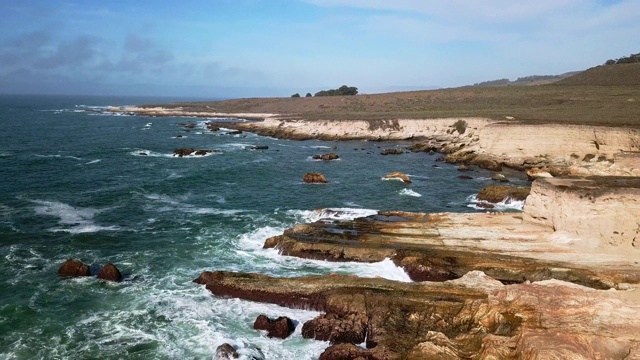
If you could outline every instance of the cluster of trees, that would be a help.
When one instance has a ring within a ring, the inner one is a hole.
[[[636,63],[640,62],[640,53],[636,53],[638,54],[632,54],[628,56],[617,59],[616,60],[610,59],[605,62],[605,65],[623,64],[628,63]]]
[[[320,91],[315,94],[316,97],[321,96],[343,96],[358,95],[358,87],[350,87],[346,85],[343,85],[337,89],[333,89],[325,90]],[[297,98],[301,97],[299,93],[296,93],[291,96],[293,98]],[[311,93],[307,93],[305,97],[312,97]]]
[[[293,98],[299,98],[301,97],[299,93],[296,93],[290,96]],[[310,93],[308,93],[304,96],[307,97],[312,97],[312,94]]]

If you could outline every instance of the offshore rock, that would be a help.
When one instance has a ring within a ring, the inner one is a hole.
[[[266,316],[261,314],[256,319],[254,323],[253,328],[257,330],[267,330],[267,337],[275,337],[279,338],[284,339],[291,335],[295,331],[295,326],[290,318],[281,316],[276,319],[271,319]]]
[[[216,352],[215,355],[214,360],[230,360],[239,358],[239,355],[235,349],[230,344],[226,343],[224,343],[216,348]]]
[[[303,182],[306,183],[327,183],[327,181],[324,175],[320,173],[306,173],[303,177]]]
[[[72,259],[68,259],[59,267],[58,271],[58,275],[62,277],[74,277],[89,276],[91,275],[89,266],[83,263],[78,260]]]
[[[400,148],[388,148],[382,150],[381,155],[396,155],[403,154],[404,152],[404,150]]]
[[[501,174],[494,174],[496,175],[492,176],[491,180],[501,182],[509,182],[508,178],[505,175]]]
[[[325,154],[317,154],[312,156],[313,159],[318,160],[328,161],[335,160],[339,159],[339,156],[335,153],[329,153]]]
[[[205,149],[183,148],[178,148],[173,151],[173,156],[176,157],[182,157],[191,155],[204,156],[208,154],[213,152],[213,150]]]
[[[527,187],[499,186],[497,185],[490,185],[483,188],[476,196],[477,200],[485,201],[493,203],[496,203],[504,201],[522,201],[526,199],[530,192],[531,188]]]
[[[389,179],[396,178],[400,179],[405,183],[412,183],[412,182],[409,177],[405,174],[400,172],[394,172],[384,176],[385,179]]]
[[[122,280],[122,276],[120,272],[117,268],[116,266],[111,263],[107,263],[100,271],[97,277],[99,279],[107,280],[108,281],[119,282]]]

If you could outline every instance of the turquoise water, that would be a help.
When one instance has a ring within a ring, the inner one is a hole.
[[[106,105],[124,105],[168,101],[164,99],[1,96],[0,101],[0,337],[0,358],[15,359],[48,358],[152,359],[212,358],[217,346],[226,341],[237,347],[242,357],[254,356],[267,359],[315,359],[328,344],[300,338],[300,328],[287,340],[273,340],[250,328],[260,312],[272,316],[287,315],[301,323],[318,315],[314,312],[214,297],[203,288],[190,282],[206,269],[256,272],[285,277],[333,272],[385,277],[408,282],[406,275],[389,261],[374,264],[330,263],[279,256],[274,250],[262,250],[263,241],[296,223],[316,220],[327,214],[321,208],[344,208],[337,216],[350,218],[385,210],[473,212],[468,199],[490,181],[491,172],[472,172],[473,180],[459,180],[455,165],[442,164],[432,169],[435,157],[424,153],[409,153],[397,156],[380,156],[380,147],[403,146],[407,143],[291,141],[262,137],[253,134],[231,135],[206,130],[203,119],[115,116],[87,110]],[[118,284],[99,281],[94,277],[78,279],[58,279],[57,268],[68,258],[76,258],[90,265],[95,273],[106,262],[113,262],[126,277]],[[179,159],[170,155],[178,146],[221,150],[211,156]],[[305,172],[323,172],[331,183],[324,185],[304,185],[301,180]],[[396,170],[410,174],[414,182],[408,186],[398,181],[381,181],[381,177]],[[327,162],[311,161],[311,155],[335,150],[342,160]],[[250,145],[268,145],[268,150],[246,150]],[[178,124],[187,122],[197,124],[188,132]]]

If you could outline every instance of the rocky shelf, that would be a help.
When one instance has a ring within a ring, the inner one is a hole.
[[[265,248],[276,248],[284,255],[332,261],[374,262],[389,258],[406,271],[414,282],[406,283],[377,278],[371,279],[337,274],[294,278],[275,278],[257,274],[221,272],[203,272],[195,282],[205,285],[213,294],[292,307],[320,310],[325,314],[303,324],[303,337],[328,341],[332,344],[319,359],[625,359],[640,358],[640,251],[636,240],[640,226],[640,179],[628,177],[539,178],[534,182],[523,213],[428,214],[400,212],[385,212],[349,221],[322,220],[309,224],[301,224],[265,241]],[[594,231],[588,224],[593,224],[601,231]],[[355,347],[363,342],[367,349]]]

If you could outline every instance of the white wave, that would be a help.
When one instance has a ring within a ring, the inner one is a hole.
[[[384,181],[396,181],[405,182],[400,178],[396,177],[388,178],[382,177],[381,180]]]
[[[466,206],[478,210],[502,211],[511,210],[523,211],[525,200],[520,201],[509,198],[506,198],[501,201],[497,203],[493,203],[477,199],[477,194],[467,197],[468,205]]]
[[[362,206],[356,203],[352,202],[345,202],[344,204],[349,207],[363,208],[362,207]]]
[[[93,160],[86,163],[84,164],[87,165],[93,164],[103,161],[100,159],[95,159],[97,160]]]
[[[13,156],[13,154],[9,152],[0,152],[0,158],[9,157]]]
[[[182,199],[176,199],[165,195],[155,194],[149,194],[144,196],[150,200],[168,205],[170,206],[163,206],[154,208],[155,211],[162,212],[176,211],[199,215],[221,215],[230,216],[244,214],[254,212],[253,210],[229,209],[222,209],[206,207],[201,207],[181,201],[186,199],[186,196]]]
[[[35,154],[36,157],[45,158],[56,158],[71,159],[80,161],[84,160],[84,159],[77,157],[68,155],[52,154],[49,155]]]
[[[331,149],[334,147],[326,146],[318,145],[316,146],[308,146],[308,148],[317,149]]]
[[[33,203],[38,205],[33,209],[37,215],[57,217],[60,220],[57,222],[65,227],[49,229],[50,231],[57,232],[68,232],[73,234],[103,231],[110,231],[121,230],[116,226],[104,226],[96,225],[93,221],[94,216],[102,212],[110,210],[109,208],[102,209],[86,208],[76,208],[65,203],[54,201],[32,200]]]
[[[353,274],[362,277],[372,278],[379,277],[397,281],[410,282],[412,281],[402,268],[398,267],[388,258],[380,262],[371,263],[349,262],[333,262],[278,255],[278,251],[274,249],[263,249],[264,242],[267,238],[280,235],[284,232],[284,227],[265,226],[239,236],[237,240],[237,248],[236,252],[240,258],[244,258],[247,262],[253,264],[254,268],[263,268],[269,272],[275,272],[279,274],[284,271],[296,273],[301,269],[315,268],[326,273],[334,273]]]
[[[144,157],[154,157],[177,158],[190,158],[188,159],[197,158],[202,158],[211,156],[215,154],[219,154],[218,150],[207,153],[203,155],[196,155],[194,154],[180,157],[172,153],[161,153],[149,150],[143,149],[140,149],[129,152],[130,155]]]
[[[422,195],[410,189],[405,189],[407,188],[400,190],[398,193],[402,196],[421,197],[422,197]]]
[[[302,219],[303,222],[314,222],[322,219],[337,220],[352,220],[356,218],[365,217],[378,214],[377,210],[357,208],[322,208],[324,209],[306,210],[291,210],[287,212]]]

